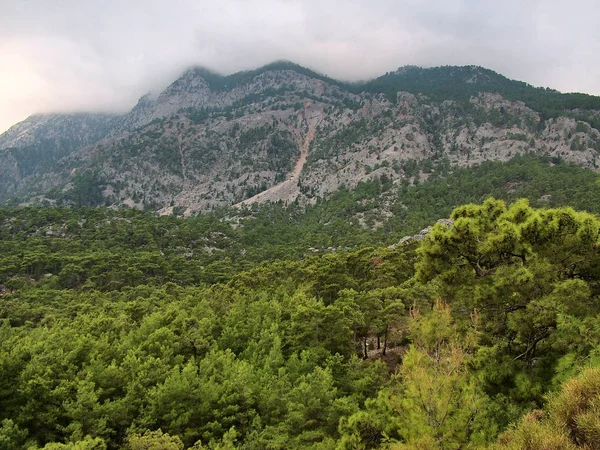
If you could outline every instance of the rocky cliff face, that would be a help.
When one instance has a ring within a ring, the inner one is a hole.
[[[587,110],[565,110],[551,118],[530,106],[548,94],[530,89],[527,102],[516,99],[509,80],[480,68],[449,68],[445,71],[405,68],[364,85],[344,85],[288,63],[222,78],[202,69],[190,69],[157,97],[144,96],[132,111],[123,117],[89,115],[33,117],[9,130],[0,139],[0,198],[18,197],[23,200],[38,194],[51,201],[73,202],[87,191],[104,204],[151,208],[166,214],[176,209],[190,213],[230,205],[240,206],[267,201],[310,203],[343,187],[352,188],[363,179],[384,178],[400,183],[426,179],[433,173],[476,164],[486,160],[507,160],[518,154],[532,153],[573,162],[595,170],[600,149],[600,132],[593,126],[600,118],[600,114],[586,103]],[[23,154],[30,154],[42,153],[44,164],[23,164]],[[423,86],[425,76],[436,76]],[[396,90],[399,86],[416,92]],[[444,91],[445,82],[452,86]]]

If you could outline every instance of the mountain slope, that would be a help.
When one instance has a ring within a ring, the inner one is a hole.
[[[146,95],[126,116],[110,119],[110,125],[86,141],[80,139],[66,151],[46,153],[48,162],[20,172],[5,169],[6,183],[0,187],[0,200],[15,197],[23,202],[38,193],[51,202],[77,204],[94,202],[151,209],[166,213],[183,210],[190,213],[236,204],[241,207],[255,202],[276,201],[310,204],[343,188],[354,188],[359,182],[380,179],[412,184],[431,176],[490,160],[508,160],[519,154],[533,153],[595,169],[600,148],[600,98],[581,94],[563,94],[510,80],[489,70],[473,66],[426,69],[407,67],[363,84],[343,84],[291,63],[279,62],[253,71],[243,72],[224,77],[201,68],[190,69],[155,98]],[[0,142],[17,142],[18,128],[0,137]],[[52,136],[70,133],[57,126],[40,134]],[[82,126],[70,135],[78,136]]]
[[[476,66],[449,66],[430,68],[426,69],[413,66],[406,66],[368,82],[364,85],[358,86],[358,90],[362,91],[385,94],[391,101],[395,100],[397,91],[406,91],[415,94],[420,93],[437,100],[468,100],[482,92],[497,93],[510,100],[523,102],[529,107],[540,113],[545,117],[554,117],[559,116],[566,110],[600,111],[600,97],[579,93],[562,93],[551,89],[532,86],[524,82],[509,79],[491,70]],[[595,120],[599,119],[596,115]]]
[[[21,181],[30,177],[40,175],[52,168],[55,162],[75,151],[99,141],[111,131],[118,121],[118,116],[106,114],[48,114],[44,115],[34,115],[12,127],[0,136],[0,200],[5,199],[15,194],[21,194],[22,190]],[[42,191],[45,185],[41,183],[37,188]]]

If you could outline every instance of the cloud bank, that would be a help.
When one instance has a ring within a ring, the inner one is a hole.
[[[483,0],[330,0],[181,0],[168,2],[153,0],[101,0],[93,2],[78,0],[18,0],[2,4],[0,19],[0,131],[36,112],[99,111],[123,112],[131,108],[140,96],[150,90],[161,90],[189,65],[203,65],[224,74],[257,67],[277,59],[288,59],[338,79],[355,80],[371,78],[406,64],[426,66],[475,64],[493,69],[509,77],[565,91],[576,91],[600,94],[600,28],[596,24],[600,11],[598,0],[506,0],[502,2]]]

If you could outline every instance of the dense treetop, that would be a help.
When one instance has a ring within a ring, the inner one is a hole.
[[[0,276],[0,448],[92,449],[113,448],[141,449],[386,448],[419,449],[487,448],[563,448],[592,448],[600,431],[596,418],[599,378],[598,367],[600,220],[594,215],[569,208],[534,208],[524,199],[510,204],[490,198],[483,203],[460,206],[451,213],[451,225],[437,224],[423,242],[390,247],[367,247],[261,263],[256,258],[232,269],[235,260],[193,256],[193,251],[206,236],[223,238],[222,249],[234,242],[223,222],[211,216],[192,219],[158,218],[136,211],[79,210],[33,208],[1,211],[2,254]]]

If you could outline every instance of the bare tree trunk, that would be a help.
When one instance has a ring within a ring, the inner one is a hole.
[[[386,354],[387,347],[388,333],[389,326],[386,324],[385,332],[384,337],[384,343],[382,353],[383,356],[387,355]]]
[[[367,340],[367,335],[365,335],[364,338],[363,342],[364,348],[364,359],[367,359],[368,355]]]

